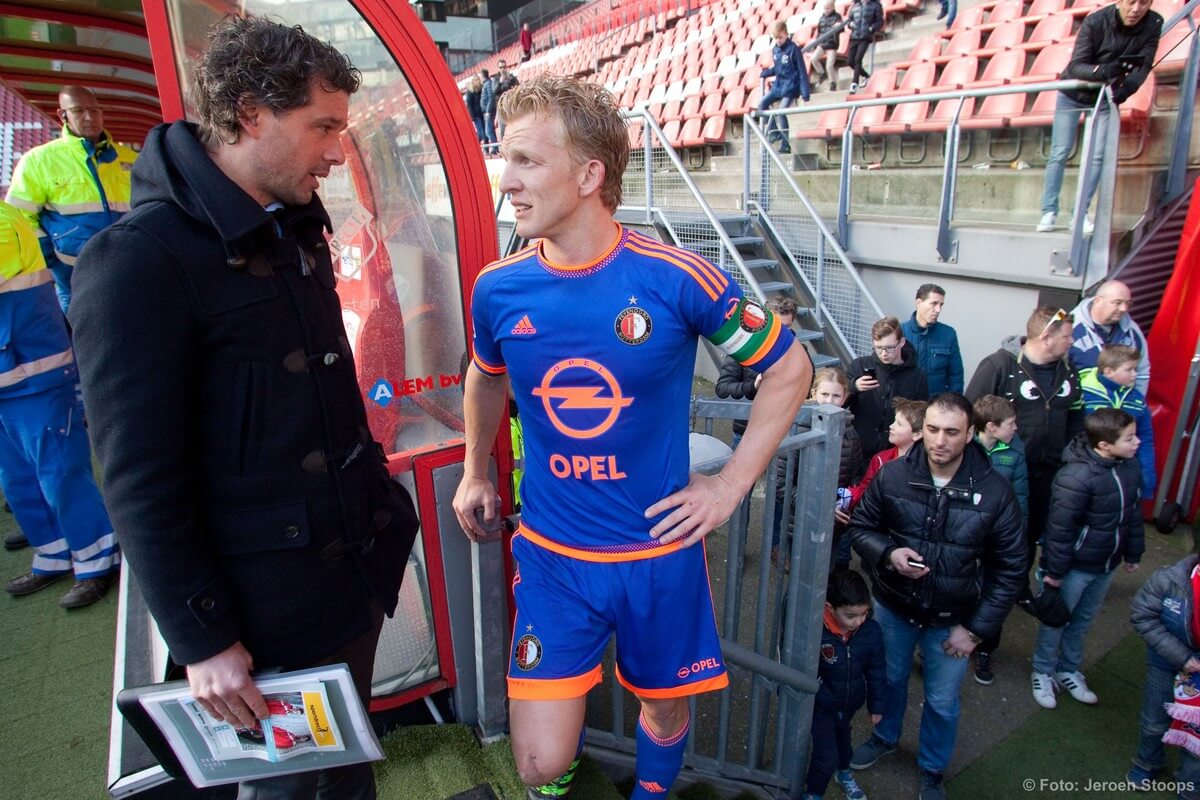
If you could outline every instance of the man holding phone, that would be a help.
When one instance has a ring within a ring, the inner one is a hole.
[[[850,766],[864,770],[895,750],[901,734],[914,648],[920,647],[924,663],[924,701],[917,761],[922,773],[921,800],[946,798],[941,777],[953,754],[959,714],[959,689],[968,671],[969,655],[982,640],[996,634],[1026,581],[1025,548],[1020,507],[1008,481],[993,469],[985,451],[974,439],[971,404],[959,393],[937,395],[926,409],[921,437],[904,457],[885,464],[867,489],[853,515],[847,534],[872,575],[875,618],[883,629],[887,664],[887,684],[883,716],[870,739],[855,748]]]
[[[889,446],[888,429],[894,419],[895,413],[892,403],[894,398],[925,400],[929,395],[926,375],[917,364],[917,355],[913,346],[904,337],[900,322],[895,317],[889,316],[876,321],[872,326],[873,353],[855,359],[846,370],[851,392],[846,406],[854,415],[853,424],[861,440],[864,457],[869,457]]]
[[[1135,93],[1145,81],[1153,64],[1164,19],[1150,8],[1152,0],[1118,0],[1113,4],[1104,7],[1085,17],[1077,36],[1071,60],[1061,77],[1107,84],[1111,87],[1114,102],[1119,105]],[[1047,162],[1040,220],[1036,229],[1039,233],[1055,230],[1065,164],[1076,144],[1081,114],[1095,107],[1099,92],[1097,88],[1059,91],[1052,129],[1051,152]],[[1099,184],[1103,153],[1102,146],[1094,150],[1081,201],[1085,206],[1089,206]],[[1104,142],[1108,120],[1108,108],[1105,102],[1097,112],[1093,132],[1097,142]],[[1092,223],[1085,218],[1084,233],[1091,233]]]

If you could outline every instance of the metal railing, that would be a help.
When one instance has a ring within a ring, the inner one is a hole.
[[[1163,196],[1159,204],[1165,206],[1183,194],[1186,189],[1185,179],[1188,168],[1195,106],[1195,89],[1200,68],[1200,44],[1196,35],[1197,25],[1191,14],[1200,6],[1200,0],[1191,0],[1186,6],[1164,23],[1162,33],[1165,34],[1184,20],[1190,29],[1189,40],[1189,51],[1181,81],[1180,87],[1191,87],[1191,91],[1181,91],[1179,95],[1179,105],[1172,145],[1172,152]]]
[[[642,121],[643,127],[643,147],[631,151],[629,164],[623,176],[623,209],[643,212],[646,224],[654,224],[659,217],[667,221],[678,246],[699,252],[735,279],[745,294],[765,301],[765,294],[733,242],[723,222],[702,194],[658,124],[644,106],[624,113],[626,119]]]
[[[694,725],[685,756],[684,782],[701,780],[731,789],[748,784],[775,798],[803,790],[813,701],[817,687],[817,664],[826,581],[829,568],[838,465],[846,413],[836,407],[807,405],[801,410],[788,436],[782,441],[763,478],[763,499],[747,496],[724,528],[709,535],[706,548],[710,564],[725,563],[724,576],[713,570],[714,606],[718,609],[724,659],[730,675],[730,688],[689,701],[693,720],[704,719],[704,725]],[[613,676],[589,696],[587,739],[589,756],[626,765],[636,746],[636,706]],[[694,427],[711,435],[716,421],[748,418],[750,402],[700,399],[693,400]],[[770,559],[775,508],[780,502],[784,508],[778,564]],[[717,472],[729,458],[707,462],[704,472]]]
[[[766,134],[751,115],[744,119],[743,163],[744,167],[743,208],[756,211],[764,228],[775,240],[793,279],[800,282],[812,299],[816,323],[827,328],[850,357],[869,352],[871,344],[870,325],[885,314],[863,281],[858,271],[778,153],[771,147]]]
[[[755,112],[754,116],[764,118],[818,113],[845,108],[849,112],[841,139],[841,157],[837,217],[838,238],[843,248],[849,248],[849,217],[851,213],[851,187],[853,172],[853,142],[861,134],[855,133],[855,118],[862,109],[875,106],[893,106],[924,101],[932,106],[943,100],[959,100],[959,105],[945,132],[945,151],[940,208],[938,216],[937,253],[939,260],[950,262],[956,259],[956,245],[952,233],[961,129],[960,115],[967,100],[1007,94],[1033,94],[1048,91],[1097,88],[1095,83],[1076,80],[1053,81],[865,99]],[[1070,273],[1077,276],[1102,270],[1106,275],[1109,257],[1107,232],[1111,229],[1113,190],[1114,177],[1120,125],[1107,126],[1111,133],[1104,144],[1104,163],[1097,201],[1095,233],[1089,243],[1083,233],[1083,221],[1086,209],[1080,201],[1091,166],[1088,156],[1093,146],[1091,132],[1096,109],[1086,115],[1076,193],[1076,208],[1071,228],[1071,245],[1068,260]],[[1103,102],[1115,121],[1117,110],[1108,88],[1104,87],[1097,104],[1097,110]]]

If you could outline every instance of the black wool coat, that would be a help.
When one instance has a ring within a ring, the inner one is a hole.
[[[327,655],[369,629],[373,602],[391,615],[418,524],[408,492],[386,476],[381,449],[369,432],[324,233],[331,225],[319,199],[269,214],[220,171],[199,143],[194,125],[178,122],[153,129],[133,173],[132,211],[89,242],[74,268],[71,316],[90,432],[104,469],[104,498],[126,557],[175,660],[183,665],[206,659],[239,641],[251,652],[256,668],[302,666]]]

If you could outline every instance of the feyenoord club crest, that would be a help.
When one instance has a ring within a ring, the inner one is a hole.
[[[518,667],[525,672],[537,667],[541,660],[543,652],[542,644],[536,636],[527,633],[517,641],[515,649],[515,660]]]
[[[820,654],[823,660],[827,663],[834,663],[836,660],[836,655],[834,645],[826,643],[821,645]]]
[[[615,332],[619,339],[629,345],[638,345],[646,341],[652,332],[652,320],[646,311],[638,307],[630,307],[622,311],[615,320]]]
[[[761,331],[767,326],[767,316],[763,307],[755,302],[747,300],[743,305],[741,312],[741,326],[744,330],[754,333]]]

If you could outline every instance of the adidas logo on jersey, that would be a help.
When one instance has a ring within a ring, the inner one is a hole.
[[[510,333],[517,335],[528,335],[536,333],[536,329],[531,322],[529,316],[524,315]]]

